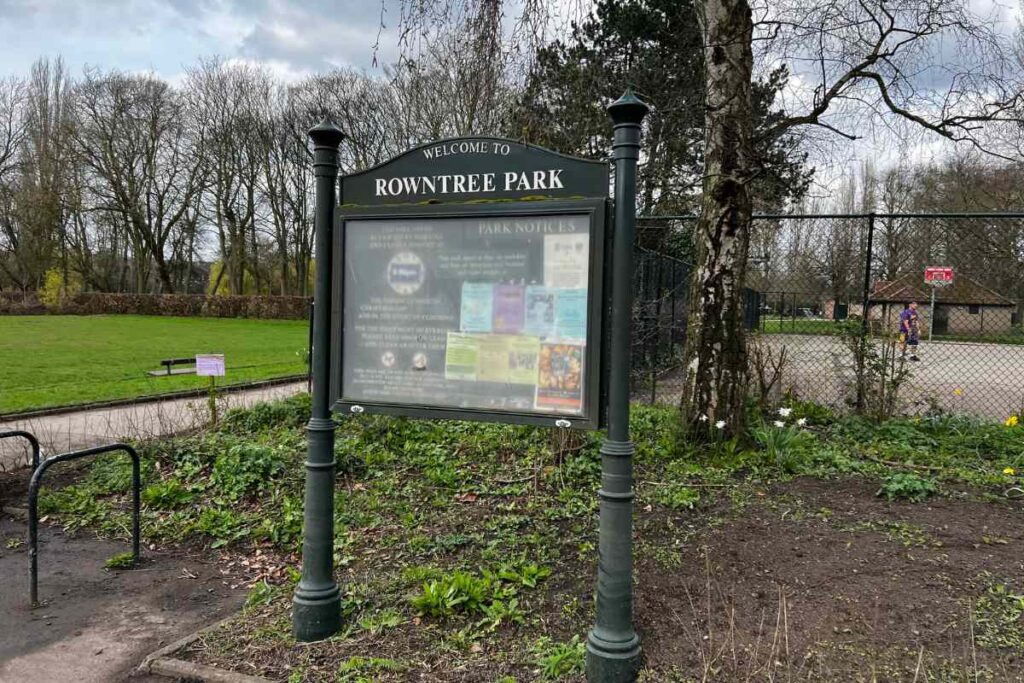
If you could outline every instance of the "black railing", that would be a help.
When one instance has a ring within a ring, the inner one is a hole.
[[[132,458],[132,544],[133,564],[137,564],[140,558],[140,491],[141,481],[139,456],[133,447],[122,443],[116,443],[52,456],[42,461],[34,470],[30,481],[28,494],[29,514],[29,524],[30,598],[32,607],[38,607],[38,495],[43,476],[48,469],[58,463],[121,450]]]

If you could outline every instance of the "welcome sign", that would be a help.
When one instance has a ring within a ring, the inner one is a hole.
[[[609,174],[607,163],[589,161],[563,155],[541,148],[496,138],[467,138],[429,144],[412,150],[382,165],[344,178],[342,185],[342,205],[372,205],[430,201],[447,202],[486,199],[521,199],[525,197],[567,198],[572,197],[607,197]]]

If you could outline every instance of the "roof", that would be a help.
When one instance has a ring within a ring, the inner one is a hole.
[[[935,292],[936,303],[959,305],[1016,306],[1016,301],[1001,295],[970,278],[961,274],[956,274],[952,285],[937,288]],[[931,287],[924,283],[923,274],[911,272],[891,281],[880,280],[875,282],[869,299],[869,303],[899,303],[904,304],[914,301],[925,303],[929,302],[932,294]]]

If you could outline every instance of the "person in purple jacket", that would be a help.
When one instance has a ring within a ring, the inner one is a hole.
[[[907,351],[909,346],[910,353],[909,360],[914,361],[920,360],[917,354],[919,342],[919,318],[917,310],[919,304],[915,301],[912,301],[907,308],[902,311],[899,318],[900,324],[900,341],[903,358],[907,358]]]

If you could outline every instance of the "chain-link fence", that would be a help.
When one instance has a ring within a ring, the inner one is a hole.
[[[749,356],[752,391],[770,400],[786,393],[841,409],[855,409],[881,415],[943,411],[1000,419],[1024,407],[1024,214],[854,214],[830,215],[757,216],[753,223],[744,315],[752,331]],[[682,390],[681,350],[685,340],[689,265],[642,248],[638,253],[633,368],[635,399],[675,403]],[[643,217],[640,224],[658,236],[647,243],[664,244],[693,228],[693,216],[663,218]],[[934,282],[926,282],[926,271],[933,266],[952,270],[952,282],[945,281],[949,270],[934,273]]]

